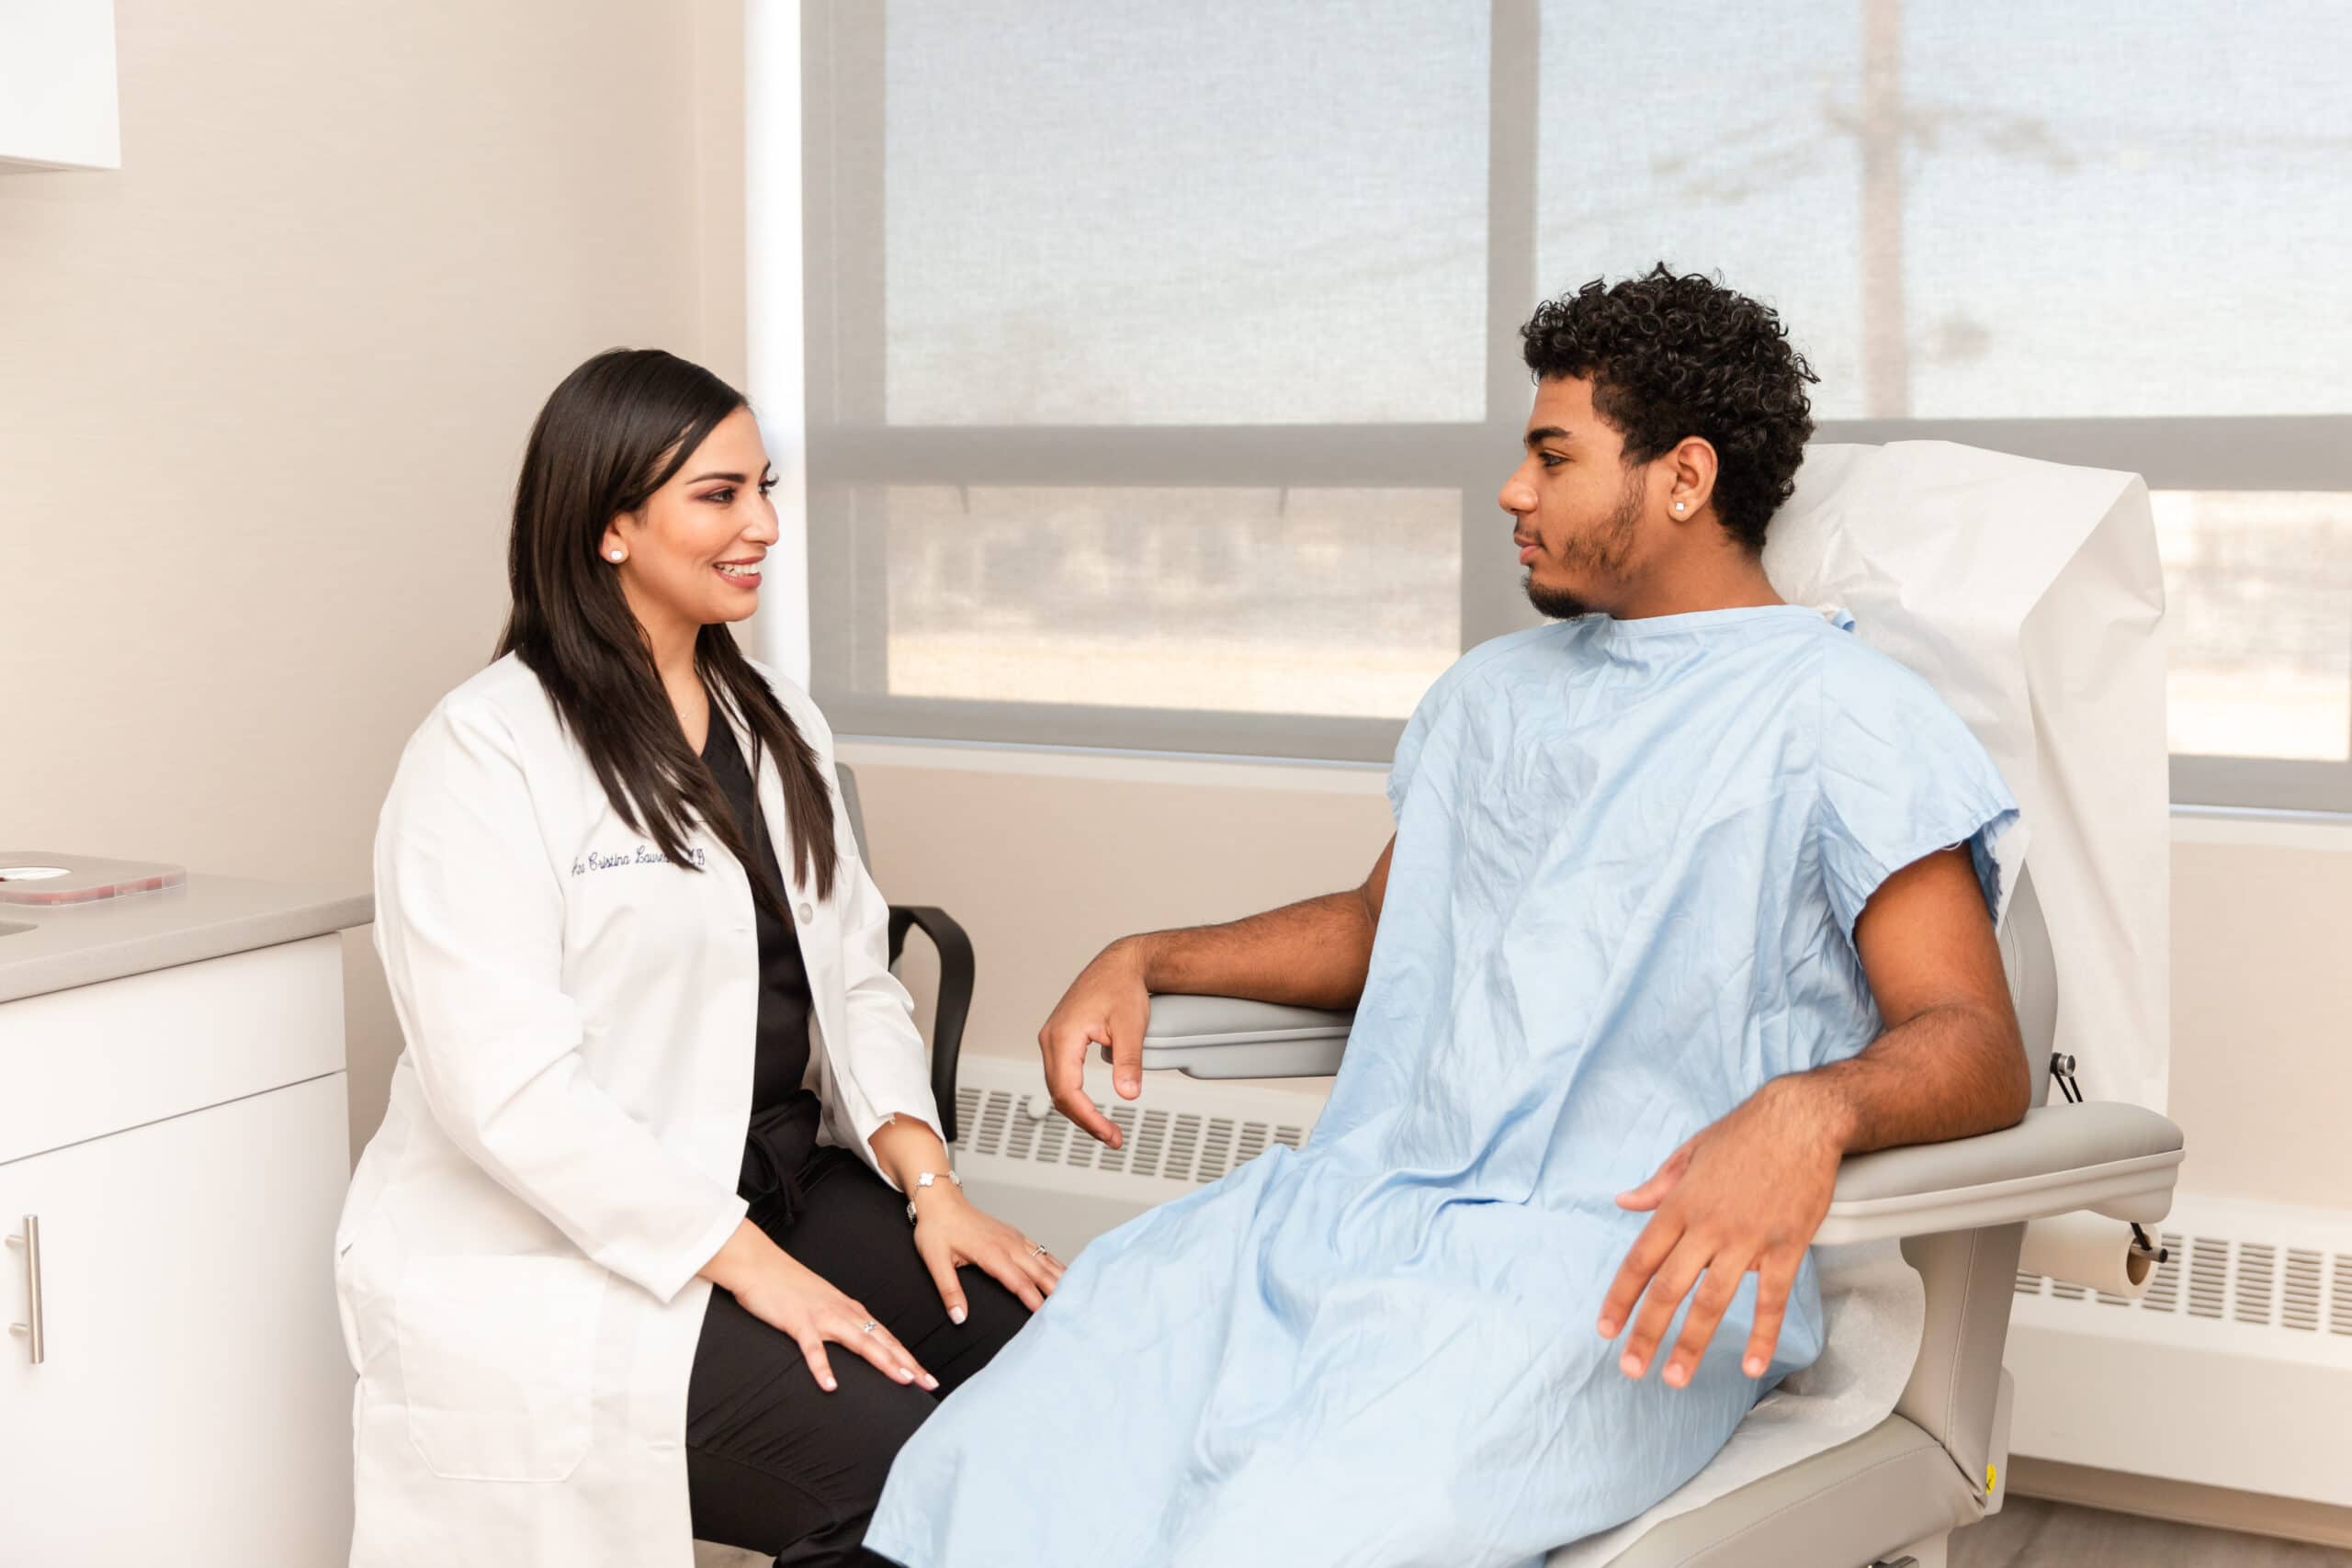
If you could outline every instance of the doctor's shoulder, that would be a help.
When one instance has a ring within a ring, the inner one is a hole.
[[[509,653],[479,671],[445,694],[416,729],[411,746],[439,737],[495,745],[522,761],[524,752],[560,735],[561,728],[554,705],[537,675],[518,656]]]
[[[522,784],[536,813],[577,818],[570,825],[585,829],[611,815],[606,793],[584,750],[568,728],[536,671],[511,652],[481,670],[447,694],[416,728],[404,748],[387,811],[405,790]],[[787,715],[829,769],[833,748],[831,729],[806,691],[764,665],[752,661]],[[554,836],[562,837],[563,823],[542,821]]]
[[[416,727],[404,745],[385,808],[389,816],[416,795],[445,795],[456,790],[476,795],[521,784],[542,807],[549,800],[558,779],[585,773],[584,758],[579,758],[537,675],[512,653],[481,670],[445,694]],[[547,764],[560,759],[560,769],[551,773]]]

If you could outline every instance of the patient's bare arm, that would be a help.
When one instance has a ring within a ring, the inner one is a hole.
[[[2030,1107],[2032,1086],[1991,925],[1965,850],[1935,853],[1891,876],[1866,907],[1854,932],[1857,950],[1887,1028],[1865,1051],[1847,1061],[1772,1080],[1739,1108],[1679,1148],[1651,1179],[1617,1201],[1654,1217],[1623,1262],[1600,1313],[1600,1332],[1611,1339],[1632,1321],[1621,1364],[1628,1376],[1642,1377],[1683,1297],[1699,1287],[1663,1378],[1673,1387],[1687,1382],[1747,1272],[1759,1274],[1756,1319],[1743,1363],[1751,1377],[1768,1369],[1799,1266],[1831,1202],[1838,1164],[1847,1154],[1977,1135],[2015,1124]]]
[[[1039,1033],[1046,1075],[1055,1106],[1091,1135],[1115,1148],[1122,1135],[1085,1095],[1081,1077],[1086,1053],[1097,1042],[1112,1047],[1114,1090],[1129,1100],[1139,1094],[1141,1045],[1152,993],[1217,995],[1333,1009],[1352,1007],[1363,990],[1394,849],[1393,836],[1362,886],[1302,901],[1228,923],[1128,936],[1112,943],[1075,980]]]

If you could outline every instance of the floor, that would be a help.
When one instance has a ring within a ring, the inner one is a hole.
[[[2352,1568],[2352,1551],[2167,1523],[2028,1498],[2015,1498],[1996,1516],[1954,1537],[1949,1568]],[[697,1545],[696,1568],[753,1568],[767,1560],[721,1548]]]
[[[1999,1514],[1953,1537],[1949,1568],[2352,1568],[2352,1551],[2164,1522],[2028,1498],[2011,1498]]]

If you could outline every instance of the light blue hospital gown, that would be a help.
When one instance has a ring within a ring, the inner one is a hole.
[[[1749,1277],[1688,1389],[1625,1379],[1594,1325],[1610,1280],[1645,1222],[1613,1201],[1770,1078],[1855,1055],[1880,1027],[1849,935],[1863,904],[1888,874],[1939,848],[1969,841],[1988,901],[1997,893],[1990,846],[2016,807],[1984,749],[1927,683],[1812,609],[1784,604],[1620,622],[1595,616],[1508,636],[1470,651],[1433,685],[1402,736],[1389,785],[1399,830],[1367,984],[1329,1106],[1302,1153],[1280,1147],[1094,1241],[1047,1305],[982,1373],[944,1404],[896,1461],[865,1543],[909,1568],[1011,1564],[1069,1568],[1518,1564],[1642,1512],[1707,1463],[1761,1393],[1818,1354],[1822,1308],[1808,1262],[1770,1373],[1759,1384],[1740,1371],[1757,1282]]]

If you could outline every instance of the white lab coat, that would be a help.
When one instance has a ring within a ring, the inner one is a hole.
[[[509,655],[445,697],[407,744],[379,821],[375,849],[376,941],[405,1038],[383,1123],[358,1162],[334,1245],[345,1342],[356,1369],[355,1568],[670,1568],[693,1560],[683,1434],[689,1372],[710,1287],[696,1276],[746,1213],[736,1188],[750,1109],[758,982],[754,908],[745,870],[707,832],[688,840],[702,874],[673,864],[620,819],[528,667]],[[834,799],[840,866],[829,900],[796,879],[789,894],[814,1005],[810,1077],[825,1106],[821,1139],[873,1158],[869,1138],[896,1113],[939,1122],[908,994],[887,970],[887,909]],[[807,694],[763,670],[831,788],[832,737]],[[756,786],[787,875],[791,865],[779,775],[763,755]]]

